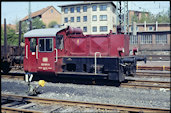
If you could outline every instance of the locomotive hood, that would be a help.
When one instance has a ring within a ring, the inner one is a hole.
[[[48,28],[46,29],[36,29],[26,32],[24,35],[25,39],[27,37],[49,37],[56,36],[57,33],[62,30],[66,28]]]

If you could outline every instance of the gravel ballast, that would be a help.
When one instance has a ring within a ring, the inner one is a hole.
[[[73,84],[67,83],[56,83],[46,82],[45,87],[38,88],[42,93],[38,95],[39,97],[46,98],[50,98],[67,100],[78,101],[93,102],[111,104],[125,105],[143,107],[164,108],[170,108],[170,90],[158,90],[142,89],[130,88],[126,88],[111,86],[88,85]],[[28,87],[26,83],[24,81],[18,80],[1,79],[1,93],[10,94],[25,95],[26,97],[26,92]],[[35,81],[31,83],[32,85],[36,86],[39,82]]]

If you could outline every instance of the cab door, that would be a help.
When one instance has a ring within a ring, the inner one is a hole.
[[[29,64],[25,64],[26,67],[27,65],[28,72],[37,72],[37,66],[36,53],[37,39],[38,38],[29,38],[28,41],[29,39],[29,44],[27,45],[26,46],[27,62]]]
[[[56,50],[55,52],[54,47],[53,41],[54,43],[54,38],[39,38],[38,41],[38,58],[37,56],[38,60],[38,72],[55,72],[55,59],[56,61],[55,57],[56,53],[55,54]]]

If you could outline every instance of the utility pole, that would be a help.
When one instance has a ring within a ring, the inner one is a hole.
[[[28,9],[29,18],[29,22],[30,22],[29,26],[29,30],[32,30],[32,26],[31,15],[31,2],[29,2],[29,9],[28,7],[29,11]]]
[[[21,21],[19,21],[19,40],[18,45],[20,49],[21,37],[21,32],[22,34],[21,29]]]
[[[129,18],[128,5],[128,1],[124,1],[124,5],[122,7],[122,2],[121,1],[117,1],[116,10],[116,14],[117,18],[116,21],[117,19],[116,23],[119,21],[119,25],[116,24],[117,27],[116,28],[116,32],[119,33],[124,32],[124,34],[129,34]]]
[[[7,46],[8,48],[7,41],[7,36],[6,23],[6,18],[4,18],[4,57],[6,61],[7,59]]]

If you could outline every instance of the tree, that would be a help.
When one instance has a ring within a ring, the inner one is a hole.
[[[22,21],[21,24],[21,29],[22,33],[26,33],[27,32],[29,27],[28,26],[26,22],[24,21]]]
[[[155,16],[151,13],[149,11],[149,13],[146,20],[147,23],[155,23],[156,21]]]
[[[139,23],[144,23],[144,21],[147,21],[147,15],[146,17],[145,12],[143,12],[141,16],[141,20],[140,18]]]
[[[7,31],[7,41],[8,45],[17,46],[18,44],[18,34],[16,34],[16,31],[8,26],[6,27]],[[1,25],[1,45],[4,45],[4,29]]]
[[[131,20],[133,21],[131,22],[138,22],[138,17],[135,15],[133,15]]]
[[[1,27],[1,45],[4,45],[4,30],[2,26]]]
[[[55,21],[53,21],[49,23],[48,28],[53,28],[56,24],[57,26],[57,22]]]
[[[159,12],[156,16],[156,21],[158,21],[158,23],[170,23],[170,16],[168,14],[169,11],[166,12],[162,11],[163,12]]]
[[[18,44],[18,39],[19,35],[15,33],[17,32],[13,29],[7,26],[7,39],[8,45],[17,46]]]
[[[45,28],[45,25],[41,19],[40,21],[40,17],[37,17],[33,19],[32,22],[32,28],[34,29],[38,29]]]

